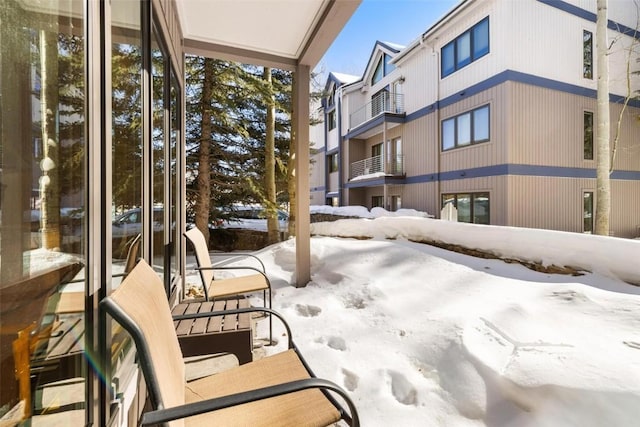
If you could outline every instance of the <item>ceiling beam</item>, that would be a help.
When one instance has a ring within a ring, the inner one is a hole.
[[[298,59],[298,64],[309,66],[312,70],[328,49],[360,4],[362,0],[329,0],[321,16],[311,34]]]
[[[184,50],[186,54],[231,61],[247,64],[270,67],[284,70],[295,71],[297,61],[295,59],[267,53],[225,45],[189,39],[184,39]]]

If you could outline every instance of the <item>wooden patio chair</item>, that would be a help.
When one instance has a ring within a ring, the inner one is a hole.
[[[183,234],[193,246],[198,270],[203,284],[203,288],[206,300],[211,300],[262,291],[263,295],[264,307],[271,308],[272,297],[271,284],[267,276],[264,265],[260,259],[254,255],[245,253],[221,254],[209,253],[208,246],[203,234],[198,228],[194,227]],[[215,255],[252,258],[259,263],[260,268],[245,265],[241,266],[214,266],[211,261],[211,257]],[[252,274],[235,277],[218,279],[214,278],[214,270],[252,270]],[[269,331],[270,329],[269,342],[272,343],[272,320],[270,319]]]
[[[138,359],[147,387],[152,410],[143,414],[141,425],[170,423],[171,426],[306,426],[328,426],[344,419],[350,426],[359,426],[358,414],[354,404],[344,390],[332,382],[315,377],[293,342],[288,325],[278,313],[266,308],[250,308],[218,313],[266,311],[283,320],[289,339],[289,350],[187,383],[185,379],[185,366],[173,325],[173,320],[161,280],[144,260],[140,260],[134,269],[111,295],[103,300],[100,306],[132,336],[136,346]]]

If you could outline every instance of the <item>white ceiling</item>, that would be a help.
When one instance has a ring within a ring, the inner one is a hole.
[[[221,46],[228,52],[228,48],[257,53],[263,57],[279,58],[290,64],[306,56],[310,46],[318,49],[314,44],[320,42],[321,56],[328,48],[362,0],[176,0],[181,25],[185,40],[186,51],[193,45],[205,50],[208,45],[213,50]],[[317,53],[312,56],[317,62],[320,58]]]

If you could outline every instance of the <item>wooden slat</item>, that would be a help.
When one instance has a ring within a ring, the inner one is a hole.
[[[49,339],[49,347],[46,358],[58,358],[70,354],[77,353],[83,351],[82,341],[84,337],[84,322],[82,317],[77,317],[61,322],[59,330],[63,330],[63,334],[59,338],[53,337]],[[55,329],[51,335],[55,335],[57,331]]]
[[[194,319],[192,327],[192,334],[201,334],[206,333],[207,329],[207,325],[209,321],[209,318],[202,318],[198,319]],[[203,304],[197,303],[198,314],[199,313],[207,312],[206,308]],[[194,306],[197,304],[193,304]]]

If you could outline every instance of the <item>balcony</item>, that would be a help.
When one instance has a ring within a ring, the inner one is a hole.
[[[383,113],[400,114],[405,114],[404,103],[404,95],[384,91],[374,96],[371,101],[349,115],[349,129],[353,129],[375,117]]]
[[[384,157],[385,156],[379,155],[351,163],[349,178],[351,180],[356,178],[374,174],[395,176],[404,175],[404,160],[403,155],[397,155],[392,157],[389,161],[385,162]]]

